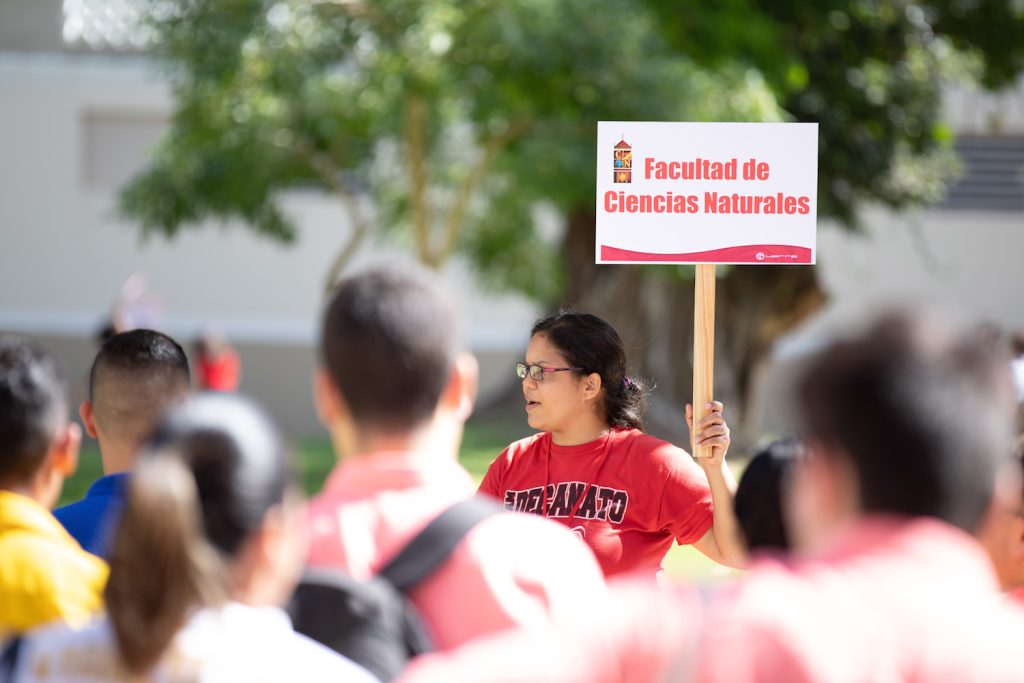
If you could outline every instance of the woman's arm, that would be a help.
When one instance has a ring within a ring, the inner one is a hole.
[[[711,492],[713,508],[713,525],[693,546],[708,557],[723,565],[743,569],[748,561],[734,509],[734,496],[737,486],[736,480],[724,458],[730,444],[730,431],[722,414],[724,406],[721,402],[714,401],[707,405],[709,412],[698,424],[694,432],[692,405],[686,405],[686,418],[692,437],[693,452],[711,453],[709,457],[695,458],[706,474]]]

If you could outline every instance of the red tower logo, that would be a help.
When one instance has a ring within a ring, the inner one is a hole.
[[[631,183],[632,157],[633,159],[632,147],[623,139],[613,147],[614,183]]]

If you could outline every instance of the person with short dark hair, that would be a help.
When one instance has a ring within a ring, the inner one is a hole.
[[[372,270],[343,280],[333,292],[322,321],[321,363],[314,380],[316,401],[321,420],[329,431],[339,461],[310,507],[311,552],[308,563],[314,568],[341,569],[360,581],[376,575],[406,544],[440,514],[473,495],[474,481],[456,459],[465,421],[471,412],[478,381],[475,357],[460,349],[460,329],[454,304],[430,275],[413,268]],[[604,581],[590,551],[564,528],[533,516],[500,514],[488,517],[471,528],[440,567],[415,588],[410,596],[438,649],[448,649],[481,635],[519,624],[531,625],[546,621],[550,614],[573,612],[604,594]]]
[[[772,440],[757,450],[744,470],[739,482],[735,496],[736,515],[748,552],[788,552],[791,548],[791,541],[787,532],[783,507],[784,490],[788,476],[796,461],[803,451],[802,443],[791,437]]]
[[[367,671],[294,631],[281,607],[297,581],[304,552],[303,518],[282,438],[260,408],[235,394],[205,394],[171,410],[144,447],[127,489],[124,514],[110,549],[111,575],[105,592],[107,615],[78,630],[57,626],[30,633],[22,643],[13,679],[24,683],[147,680],[231,682],[240,681],[376,681]]]
[[[683,449],[643,433],[643,411],[648,392],[642,380],[627,374],[627,358],[621,338],[609,324],[595,315],[564,310],[534,325],[524,362],[517,364],[529,425],[541,432],[511,444],[491,463],[479,490],[501,501],[507,511],[531,512],[558,521],[577,533],[592,549],[607,577],[634,571],[654,577],[673,542],[694,547],[717,562],[738,568],[746,561],[733,509],[734,478],[724,458],[730,443],[729,430],[722,416],[723,404],[715,402],[693,432],[691,406],[685,408],[695,447],[704,447],[712,455],[698,459],[699,467]]]
[[[89,397],[80,404],[79,413],[88,435],[98,441],[105,475],[93,483],[83,499],[54,510],[54,515],[86,550],[102,556],[106,554],[109,537],[123,501],[122,489],[129,472],[133,467],[138,449],[170,406],[183,400],[189,391],[190,379],[188,360],[181,346],[167,335],[149,329],[136,329],[114,335],[103,344],[92,365],[89,380]]]
[[[24,337],[0,333],[0,638],[53,620],[84,621],[102,605],[101,593],[108,574],[103,561],[83,551],[52,516],[50,509],[57,500],[64,480],[76,470],[81,433],[77,425],[68,422],[68,402],[64,381],[54,358]]]
[[[795,553],[787,558],[759,557],[744,577],[711,595],[688,586],[657,590],[636,585],[615,590],[612,600],[544,632],[518,632],[475,643],[450,655],[429,655],[414,662],[400,683],[581,682],[685,680],[697,683],[749,682],[836,683],[852,681],[1014,683],[1021,680],[1020,644],[1024,641],[1024,611],[1004,600],[985,552],[973,536],[995,496],[1008,495],[996,483],[1020,467],[1008,457],[1013,424],[1011,386],[1006,360],[983,345],[917,314],[886,315],[860,334],[831,343],[803,372],[798,391],[806,454],[795,462],[785,504]],[[1019,504],[1019,490],[1002,502]]]

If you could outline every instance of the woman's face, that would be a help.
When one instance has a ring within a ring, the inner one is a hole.
[[[594,420],[595,414],[593,394],[589,395],[584,386],[586,379],[571,371],[544,373],[542,381],[536,381],[527,374],[522,383],[529,425],[536,430],[549,432],[555,435],[571,433]],[[531,339],[526,352],[525,361],[527,365],[537,365],[547,368],[564,368],[572,366],[557,348],[549,343],[545,334],[536,334]]]

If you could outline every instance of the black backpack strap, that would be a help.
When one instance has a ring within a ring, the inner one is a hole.
[[[431,522],[396,555],[377,575],[387,580],[400,591],[407,594],[414,587],[429,576],[443,564],[472,527],[487,517],[502,512],[502,507],[491,498],[475,497],[455,504],[443,512]]]
[[[19,653],[23,642],[22,637],[16,637],[6,645],[0,657],[0,683],[11,683],[14,679],[14,673],[17,665]]]

